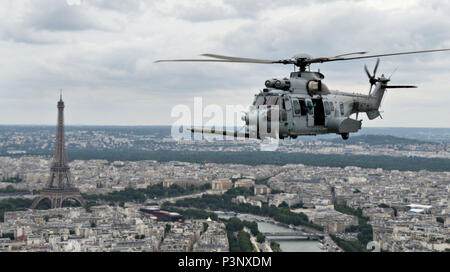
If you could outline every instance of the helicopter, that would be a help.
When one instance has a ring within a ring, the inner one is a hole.
[[[294,65],[294,71],[290,73],[290,78],[273,78],[265,81],[265,88],[256,94],[252,105],[242,118],[245,124],[242,130],[229,131],[204,128],[188,128],[193,133],[207,133],[239,137],[263,139],[269,137],[275,137],[280,139],[289,138],[296,139],[299,135],[338,134],[345,140],[349,139],[350,133],[356,133],[361,129],[362,120],[358,119],[360,113],[366,113],[369,121],[382,116],[379,111],[383,97],[388,89],[417,88],[417,86],[407,85],[390,85],[391,76],[385,77],[383,73],[380,77],[376,76],[381,57],[446,51],[450,51],[450,49],[427,50],[368,55],[366,51],[348,53],[329,57],[313,57],[307,54],[298,54],[289,59],[273,60],[237,57],[212,54],[200,54],[208,58],[191,59],[174,59],[158,60],[154,63],[167,62],[213,62]],[[310,64],[361,59],[377,58],[372,74],[364,64],[364,70],[369,79],[370,87],[368,94],[351,93],[332,90],[322,81],[326,77],[319,71],[311,71]],[[278,118],[275,133],[260,133],[262,125],[271,132],[271,118]],[[352,114],[356,114],[355,118],[351,118]]]

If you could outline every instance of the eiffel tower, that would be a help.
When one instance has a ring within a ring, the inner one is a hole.
[[[55,155],[50,170],[50,178],[47,187],[41,190],[40,196],[33,201],[31,208],[35,210],[44,199],[49,199],[51,203],[51,208],[61,208],[64,201],[67,200],[76,200],[81,206],[85,206],[85,202],[78,189],[72,186],[71,182],[70,169],[67,163],[66,151],[64,137],[64,103],[62,99],[62,95],[60,95],[60,99],[57,104],[58,112],[58,118],[55,149]]]

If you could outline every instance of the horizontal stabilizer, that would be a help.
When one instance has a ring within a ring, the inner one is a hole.
[[[231,136],[237,138],[237,137],[244,138],[249,138],[249,133],[237,131],[233,131],[219,130],[203,128],[188,128],[188,130],[194,133],[202,133],[222,135],[227,136]]]

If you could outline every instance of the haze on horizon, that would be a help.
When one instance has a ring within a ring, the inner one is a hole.
[[[202,53],[214,53],[257,58],[282,59],[304,52],[314,56],[328,56],[363,50],[375,53],[445,48],[450,48],[450,3],[436,0],[388,1],[383,0],[361,1],[324,0],[318,1],[269,0],[185,1],[94,0],[30,0],[18,1],[6,0],[0,8],[0,14],[3,21],[0,27],[0,55],[2,59],[0,83],[0,124],[37,124],[54,125],[56,121],[56,103],[61,88],[66,106],[66,125],[171,125],[176,119],[169,114],[175,105],[184,104],[192,108],[194,97],[203,97],[204,105],[249,105],[268,78],[289,76],[293,66],[246,64],[153,63],[156,59],[175,58],[193,58]],[[378,74],[390,75],[398,67],[392,78],[392,84],[418,84],[418,89],[389,90],[382,104],[382,118],[370,121],[364,116],[363,127],[450,127],[450,52],[382,58]],[[376,60],[359,60],[311,66],[313,70],[321,69],[328,87],[342,91],[367,93],[370,86],[362,68],[365,62],[371,70]]]

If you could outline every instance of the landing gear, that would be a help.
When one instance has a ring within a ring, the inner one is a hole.
[[[341,136],[343,140],[345,140],[349,139],[349,133],[342,133]]]

